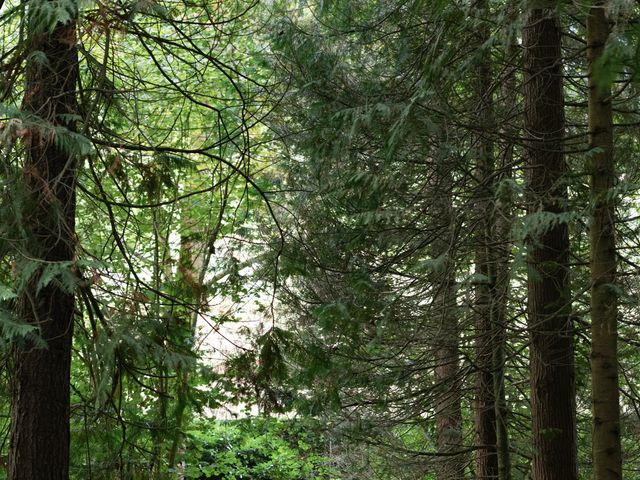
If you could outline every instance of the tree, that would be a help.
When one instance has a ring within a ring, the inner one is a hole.
[[[637,225],[637,122],[638,7],[601,0],[587,7],[548,0],[531,3],[522,16],[514,2],[448,2],[392,1],[274,2],[12,0],[0,3],[0,115],[0,357],[2,398],[11,377],[13,410],[0,401],[0,430],[13,436],[0,452],[10,460],[10,478],[219,478],[232,476],[417,480],[495,479],[574,480],[580,472],[608,479],[622,475],[621,446],[633,463],[640,385],[635,377],[638,338]],[[259,409],[262,415],[293,410],[326,432],[337,473],[323,468],[323,458],[292,462],[290,455],[316,455],[323,442],[308,450],[299,431],[282,430],[284,443],[270,440],[275,432],[248,418],[234,448],[228,449],[231,430],[210,415],[238,398]],[[207,364],[198,348],[199,333],[208,322],[209,336],[247,330],[261,320],[224,371]]]
[[[249,133],[260,121],[268,94],[267,85],[255,80],[264,72],[257,63],[245,63],[251,74],[244,74],[235,62],[251,41],[238,34],[254,4],[235,1],[213,6],[208,2],[88,2],[35,0],[27,2],[1,2],[2,42],[2,191],[1,206],[2,341],[13,349],[10,478],[85,478],[97,474],[125,477],[151,470],[160,477],[168,475],[167,463],[174,465],[191,413],[206,404],[213,407],[221,395],[194,393],[196,382],[211,384],[218,380],[209,367],[194,371],[198,361],[191,322],[176,321],[209,306],[196,291],[185,294],[174,271],[179,251],[172,239],[187,231],[186,217],[196,212],[205,252],[216,250],[214,229],[227,235],[237,218],[225,209],[228,190],[237,209],[243,203],[256,163]],[[88,451],[72,450],[73,465],[69,468],[69,435]],[[228,53],[228,43],[219,39],[233,39],[234,53]],[[210,294],[219,284],[202,286]],[[181,213],[191,201],[193,212]]]
[[[475,410],[475,440],[478,447],[475,456],[475,474],[478,479],[492,479],[498,476],[496,405],[494,377],[499,371],[494,364],[494,351],[499,347],[495,342],[499,340],[496,313],[496,306],[502,300],[495,297],[497,278],[496,249],[493,245],[496,221],[493,202],[495,191],[496,162],[494,158],[495,152],[493,141],[494,121],[494,95],[492,89],[492,66],[489,54],[485,56],[478,62],[475,92],[477,105],[476,109],[477,123],[485,127],[485,131],[480,132],[475,142],[477,190],[477,249],[475,262],[478,279],[475,296],[475,360],[477,368]],[[489,13],[487,2],[477,2],[476,7],[479,18],[477,37],[478,49],[485,49],[490,37],[489,28],[484,19]],[[497,237],[494,242],[498,244],[502,239]]]
[[[434,357],[434,381],[436,386],[434,390],[437,450],[441,457],[436,459],[436,479],[441,480],[452,480],[463,478],[466,465],[463,451],[463,430],[461,406],[462,396],[461,386],[459,345],[460,341],[460,327],[457,312],[457,297],[455,277],[456,227],[452,196],[453,176],[451,165],[444,161],[447,157],[436,160],[433,177],[435,182],[430,186],[430,193],[433,197],[433,217],[440,222],[440,233],[431,245],[433,258],[441,259],[442,264],[434,273],[430,280],[433,285],[434,291],[430,300],[432,304],[429,314],[436,317],[437,321],[434,326],[438,334],[433,340]]]
[[[281,298],[290,308],[303,344],[304,377],[310,377],[315,405],[330,395],[327,405],[345,405],[344,412],[352,425],[372,425],[358,433],[366,439],[380,424],[398,443],[396,452],[402,452],[402,440],[393,430],[433,431],[434,441],[420,442],[414,448],[438,452],[419,469],[434,469],[439,478],[459,478],[466,467],[461,407],[462,381],[459,352],[458,258],[459,214],[454,202],[460,165],[450,160],[461,153],[446,140],[459,134],[456,128],[448,129],[439,112],[435,123],[421,107],[427,98],[446,110],[445,99],[455,81],[444,68],[454,50],[446,50],[452,24],[440,25],[447,39],[441,44],[413,34],[428,14],[417,5],[406,11],[402,5],[396,5],[374,22],[366,8],[351,18],[347,5],[335,5],[322,12],[327,36],[317,39],[298,32],[315,28],[302,20],[284,28],[278,40],[278,59],[296,87],[286,100],[293,106],[283,113],[284,123],[272,123],[287,136],[295,154],[305,154],[305,162],[290,158],[288,180],[302,191],[280,196],[292,214],[286,224],[290,237],[280,260]],[[435,78],[446,73],[448,83],[438,92],[429,92],[425,78]],[[341,31],[358,31],[366,49]],[[388,414],[380,405],[390,405],[398,414]],[[442,13],[455,15],[456,7]],[[330,370],[320,364],[336,365]],[[306,113],[303,106],[314,106]]]
[[[611,88],[608,80],[603,80],[603,56],[610,29],[604,1],[594,3],[589,11],[587,22],[587,55],[589,75],[588,103],[589,107],[589,146],[591,150],[591,196],[593,211],[590,229],[591,259],[591,364],[593,421],[592,454],[594,467],[594,479],[622,479],[622,467],[619,396],[617,339],[618,293],[616,283],[615,205],[612,193],[616,180],[613,141],[613,121]]]
[[[34,1],[27,4],[29,34],[26,79],[22,108],[29,118],[36,118],[23,137],[26,149],[23,178],[27,204],[24,212],[31,211],[24,225],[26,236],[17,256],[40,262],[26,280],[26,285],[16,303],[16,314],[36,328],[46,347],[28,337],[14,346],[14,370],[12,384],[11,437],[8,478],[12,480],[41,478],[66,479],[69,474],[70,429],[69,424],[69,397],[71,349],[74,320],[74,293],[66,286],[46,277],[43,272],[58,265],[67,266],[74,261],[76,252],[75,213],[76,201],[77,155],[64,147],[63,137],[72,135],[78,112],[76,94],[78,71],[76,21],[79,6],[74,2]],[[67,14],[66,20],[58,21],[59,11]],[[57,13],[53,21],[49,20],[48,10]]]
[[[285,52],[278,58],[294,86],[286,100],[297,103],[286,110],[286,139],[297,158],[284,166],[290,185],[298,185],[303,194],[281,197],[291,215],[291,240],[282,257],[283,299],[303,331],[295,330],[315,347],[324,343],[326,355],[341,366],[331,371],[354,369],[358,382],[337,385],[337,397],[373,423],[420,424],[439,445],[412,446],[425,451],[424,467],[432,466],[441,478],[458,478],[468,466],[469,425],[461,420],[471,401],[467,395],[471,367],[483,376],[481,425],[487,432],[496,429],[495,411],[501,412],[503,465],[509,464],[505,406],[502,374],[492,375],[504,371],[504,352],[508,284],[509,222],[500,222],[509,209],[508,194],[514,135],[499,144],[500,167],[491,165],[492,143],[499,133],[489,117],[495,85],[486,70],[495,47],[488,45],[488,31],[478,40],[479,29],[488,27],[482,18],[458,28],[459,5],[449,4],[440,11],[395,5],[378,18],[364,9],[354,16],[348,6],[338,3],[317,13],[323,21],[314,27],[311,15],[292,20],[291,34],[285,27],[276,44]],[[465,292],[477,284],[479,296],[490,296],[483,314],[467,315]],[[478,455],[492,460],[497,475],[496,439],[476,439]],[[486,323],[472,332],[478,347],[476,356],[469,359],[466,341],[472,317]],[[433,25],[434,38],[411,35],[422,24]],[[393,421],[379,408],[367,413],[368,405],[393,405]],[[482,259],[474,277],[469,270],[473,254],[481,251]],[[357,281],[370,285],[366,296],[354,289]],[[358,331],[357,324],[367,319],[371,326]],[[353,331],[354,343],[345,340],[345,331]],[[487,214],[495,211],[497,220],[494,226]],[[460,67],[458,54],[468,60]],[[510,122],[514,112],[504,108]],[[363,371],[372,375],[365,384]],[[380,381],[380,392],[371,387]],[[467,51],[470,39],[475,51]],[[473,230],[473,240],[464,232]]]
[[[523,43],[525,62],[524,90],[525,112],[524,128],[526,141],[528,207],[527,214],[545,219],[537,232],[531,232],[528,242],[528,326],[530,333],[530,367],[532,428],[534,455],[532,469],[533,480],[560,479],[577,480],[576,451],[576,419],[573,335],[569,278],[569,237],[566,215],[567,205],[566,164],[563,151],[563,139],[565,125],[560,21],[554,2],[529,8],[523,31]]]

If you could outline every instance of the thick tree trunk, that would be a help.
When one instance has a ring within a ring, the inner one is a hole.
[[[608,84],[598,81],[597,64],[602,55],[609,33],[609,28],[603,1],[599,1],[591,7],[587,23],[587,51],[589,70],[589,147],[597,150],[592,154],[591,193],[594,210],[590,229],[591,251],[591,316],[592,320],[591,339],[592,350],[591,355],[593,419],[592,455],[595,480],[618,480],[622,478],[617,345],[617,293],[614,285],[616,280],[615,218],[614,201],[609,194],[615,183],[615,168],[614,164],[611,89]]]
[[[69,448],[70,438],[69,417],[70,401],[69,394],[71,351],[74,307],[74,295],[63,290],[52,283],[37,292],[37,285],[40,273],[36,272],[17,303],[17,313],[31,324],[37,326],[47,344],[46,348],[33,347],[27,340],[15,346],[13,354],[15,369],[12,384],[11,438],[8,475],[9,480],[61,480],[69,477]],[[71,156],[56,145],[54,134],[34,126],[24,138],[28,150],[23,174],[25,187],[34,205],[25,227],[29,235],[24,254],[45,262],[68,261],[74,259],[75,243],[75,197],[76,163]],[[40,51],[46,55],[47,62],[30,60],[27,70],[23,109],[55,125],[65,124],[63,114],[77,114],[76,97],[77,63],[75,22],[70,22],[65,25],[58,25],[52,33],[32,34],[29,47],[30,52]]]
[[[569,276],[569,240],[567,223],[556,218],[566,210],[567,190],[564,181],[566,166],[563,153],[564,107],[562,78],[561,31],[558,17],[555,8],[530,8],[523,32],[523,43],[525,59],[524,95],[525,99],[525,125],[527,169],[528,215],[548,214],[541,219],[548,224],[537,231],[528,233],[528,318],[530,334],[531,404],[533,445],[532,479],[537,480],[577,480],[575,381]]]

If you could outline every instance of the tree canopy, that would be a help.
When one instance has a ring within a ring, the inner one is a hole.
[[[0,3],[0,333],[0,439],[0,478],[25,479],[396,480],[634,479],[639,476],[638,285],[638,83],[640,10],[634,2],[594,0],[585,4],[555,1],[307,1],[7,0]]]

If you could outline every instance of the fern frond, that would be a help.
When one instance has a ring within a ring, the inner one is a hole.
[[[30,30],[35,33],[52,33],[56,27],[67,24],[78,16],[78,2],[74,0],[57,0],[53,1],[47,0],[32,0],[29,4],[29,20]]]
[[[61,288],[66,293],[71,294],[74,292],[77,285],[77,276],[72,272],[73,262],[69,261],[64,261],[62,262],[57,262],[47,263],[43,269],[36,288],[36,294],[39,294],[42,289],[53,283],[55,285]]]
[[[0,338],[8,343],[23,340],[29,340],[35,348],[47,348],[47,343],[40,337],[39,330],[36,326],[26,323],[9,310],[0,307]]]

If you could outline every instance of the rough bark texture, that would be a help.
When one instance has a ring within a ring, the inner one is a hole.
[[[449,283],[445,280],[439,287],[441,291],[435,301],[437,306],[443,309],[440,319],[440,327],[436,357],[435,381],[439,388],[439,392],[436,408],[436,421],[438,453],[444,454],[436,460],[436,480],[456,480],[464,478],[464,459],[462,454],[455,454],[462,449],[462,430],[461,397],[459,381],[459,360],[458,341],[459,333],[456,318],[451,314],[453,298],[453,282]]]
[[[17,313],[28,322],[37,326],[48,348],[35,348],[26,341],[15,346],[13,354],[15,369],[12,384],[11,438],[8,474],[9,480],[56,480],[67,479],[69,475],[69,397],[71,346],[73,326],[74,296],[51,283],[38,293],[36,288],[40,272],[36,272],[17,303]],[[33,204],[25,229],[29,235],[25,248],[27,256],[49,262],[68,261],[74,259],[75,243],[75,185],[76,167],[74,159],[56,145],[55,136],[50,129],[33,127],[24,138],[28,152],[23,173],[25,187]],[[77,56],[75,42],[75,23],[71,22],[63,26],[59,25],[51,34],[33,34],[30,40],[29,50],[43,52],[48,62],[30,62],[27,69],[23,109],[55,125],[64,124],[60,114],[76,114]]]
[[[529,232],[528,245],[528,318],[531,342],[530,350],[531,403],[533,446],[532,479],[537,480],[577,480],[576,443],[575,371],[574,365],[569,278],[569,248],[568,225],[556,216],[566,210],[567,191],[564,179],[566,168],[563,152],[564,117],[560,23],[554,8],[529,9],[523,32],[523,43],[525,59],[525,76],[524,80],[526,153],[527,163],[528,215],[539,215],[544,224],[537,231]]]
[[[438,457],[436,463],[436,480],[456,480],[464,478],[465,458],[460,452],[462,448],[462,431],[461,392],[459,366],[459,328],[456,312],[455,272],[451,249],[454,218],[452,211],[451,186],[451,173],[441,165],[436,176],[438,180],[435,195],[437,217],[443,227],[443,233],[433,245],[435,256],[446,255],[447,259],[441,272],[434,280],[435,293],[433,303],[434,312],[438,319],[438,331],[436,336],[435,355],[436,364],[435,373],[435,381],[437,390],[436,411],[436,428],[438,451],[442,456]]]
[[[479,60],[475,90],[477,104],[476,121],[486,129],[475,140],[476,176],[478,183],[476,189],[476,273],[480,275],[476,285],[475,318],[475,361],[477,372],[476,377],[474,411],[475,437],[475,477],[479,480],[497,479],[498,469],[494,380],[495,370],[493,362],[494,338],[494,300],[493,296],[495,276],[494,254],[495,246],[493,237],[495,222],[492,202],[495,183],[495,172],[494,147],[492,139],[494,126],[494,106],[493,102],[491,61],[489,53],[481,52]],[[476,35],[479,48],[483,48],[490,36],[490,32],[482,18],[487,14],[486,0],[479,0],[476,4],[479,28]]]
[[[592,149],[598,149],[592,156],[591,196],[594,208],[590,231],[591,251],[591,316],[592,320],[591,341],[591,353],[593,420],[592,450],[594,480],[618,480],[622,478],[617,345],[617,295],[614,285],[616,281],[616,254],[614,218],[614,202],[609,193],[615,182],[615,168],[614,164],[611,92],[610,84],[598,81],[597,63],[603,52],[609,33],[609,28],[602,0],[591,7],[587,23],[587,51],[589,70],[589,144]]]
[[[512,177],[513,146],[508,139],[501,146],[502,153],[498,156],[492,136],[497,133],[506,139],[516,138],[515,128],[509,121],[496,126],[495,113],[498,106],[502,106],[505,114],[515,105],[516,88],[515,69],[511,69],[501,80],[500,104],[496,103],[492,90],[496,80],[493,76],[490,54],[484,52],[480,55],[476,88],[476,96],[478,100],[477,121],[485,130],[477,139],[477,178],[479,183],[476,203],[478,228],[476,258],[476,270],[482,278],[476,288],[476,365],[478,372],[476,379],[475,424],[476,441],[475,466],[475,478],[510,480],[511,474],[508,427],[508,410],[505,399],[504,382],[507,317],[507,302],[510,276],[509,267],[511,244],[510,236],[512,199],[509,190],[499,189],[500,181]],[[487,21],[490,17],[486,0],[479,0],[476,5],[480,19],[480,26],[477,33],[479,47],[486,46],[491,36]],[[514,59],[517,45],[509,44],[506,53],[510,62]],[[506,8],[508,16],[514,22],[515,10],[512,4]]]

